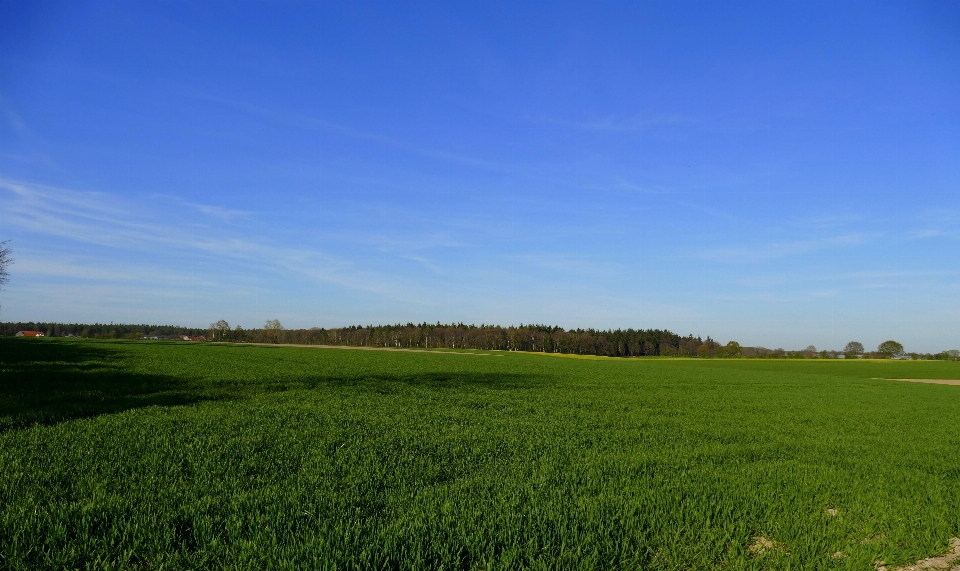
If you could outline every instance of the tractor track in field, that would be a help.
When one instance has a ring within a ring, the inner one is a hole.
[[[892,569],[887,567],[884,562],[877,562],[875,571],[960,571],[960,538],[953,538],[951,542],[952,550],[943,555],[929,558],[917,561],[914,564],[898,567]]]
[[[880,380],[902,381],[907,382],[912,382],[934,384],[939,384],[960,386],[960,380],[942,379],[918,379],[896,378],[874,378]]]

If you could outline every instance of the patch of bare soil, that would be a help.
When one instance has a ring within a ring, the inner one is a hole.
[[[951,543],[952,547],[951,551],[942,556],[930,558],[918,561],[914,564],[891,569],[886,566],[884,562],[877,562],[876,567],[876,571],[918,571],[925,570],[960,571],[960,538],[953,538]]]
[[[902,381],[909,382],[913,382],[935,384],[955,385],[960,386],[960,380],[938,379],[916,379],[894,378],[876,378],[882,380]]]
[[[760,535],[755,537],[753,542],[749,546],[748,548],[751,554],[757,557],[770,553],[778,552],[783,554],[790,555],[782,543],[767,538],[764,536]]]

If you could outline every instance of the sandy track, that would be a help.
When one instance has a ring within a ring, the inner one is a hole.
[[[876,563],[876,571],[916,571],[927,570],[960,571],[960,538],[953,538],[951,542],[952,550],[942,556],[930,558],[918,561],[913,564],[895,568],[891,570],[882,562]]]
[[[909,382],[928,383],[932,384],[936,384],[953,385],[960,386],[960,380],[938,379],[916,379],[894,378],[878,378],[876,379],[883,380],[902,381]]]

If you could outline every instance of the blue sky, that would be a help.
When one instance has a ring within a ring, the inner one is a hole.
[[[0,239],[10,239],[16,261],[1,299],[3,320],[151,322],[203,326],[219,318],[250,328],[277,317],[289,328],[401,322],[546,323],[569,327],[655,327],[763,346],[838,348],[853,338],[870,347],[894,337],[910,350],[939,351],[960,345],[960,2],[701,2],[175,3],[0,2]]]

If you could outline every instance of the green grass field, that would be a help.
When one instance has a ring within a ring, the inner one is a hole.
[[[945,551],[951,537],[960,535],[960,387],[876,380],[871,377],[960,378],[960,363],[922,362],[582,359],[523,354],[463,355],[178,343],[4,338],[0,340],[0,568],[7,569],[653,569],[873,569],[877,559],[900,565]],[[764,550],[749,549],[759,535],[770,541]]]

